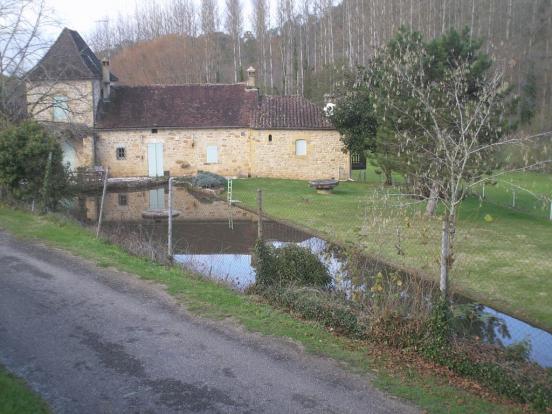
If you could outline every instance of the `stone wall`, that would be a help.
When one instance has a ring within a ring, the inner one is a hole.
[[[179,176],[196,174],[198,170],[208,171],[226,176],[247,176],[249,172],[249,146],[247,129],[198,129],[194,130],[180,129],[176,130],[164,129],[159,129],[157,133],[147,130],[103,131],[99,132],[96,147],[97,165],[109,166],[111,176],[148,176],[148,143],[163,143],[163,171],[169,171],[171,176]],[[207,149],[209,145],[218,146],[218,162],[211,164],[207,163]],[[116,156],[117,147],[125,147],[126,160],[118,160]]]
[[[83,126],[92,129],[94,122],[94,116],[99,97],[99,80],[86,80],[85,81],[41,82],[27,83],[27,102],[29,113],[36,121],[49,122],[54,122],[54,112],[53,103],[56,96],[67,96],[68,116],[66,122],[56,122],[52,124],[61,131],[66,124],[68,130],[65,137],[60,133],[60,143],[64,151],[64,160],[70,162],[72,168],[84,166],[92,166],[94,162],[94,139],[90,133],[83,137],[79,134],[74,135],[69,131],[74,127],[81,130]]]
[[[163,143],[163,171],[169,171],[172,176],[194,175],[200,170],[213,172],[224,176],[241,177],[251,176],[301,179],[334,178],[345,179],[349,177],[349,154],[343,153],[339,133],[331,130],[271,130],[262,131],[237,129],[158,129],[156,133],[151,130],[133,130],[99,131],[96,145],[96,164],[109,167],[111,177],[148,176],[148,143]],[[207,146],[216,146],[218,150],[218,163],[207,163]],[[295,142],[301,139],[307,142],[307,152],[305,156],[295,156]],[[125,148],[125,159],[119,160],[116,155],[119,147]],[[270,134],[273,141],[267,140]]]
[[[95,89],[92,80],[87,80],[83,81],[67,81],[53,82],[47,81],[41,82],[27,83],[27,102],[29,114],[36,120],[41,121],[54,122],[54,116],[53,102],[55,96],[66,96],[69,110],[68,119],[67,123],[73,123],[82,124],[92,128],[94,121],[94,116],[95,110],[94,105],[97,100]]]
[[[326,178],[345,179],[349,178],[350,170],[349,154],[342,151],[343,146],[338,132],[333,130],[254,130],[252,134],[252,159],[251,176],[296,179],[322,179]],[[306,140],[306,155],[296,155],[296,140]]]

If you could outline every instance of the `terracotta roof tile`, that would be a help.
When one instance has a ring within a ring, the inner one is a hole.
[[[243,84],[224,85],[220,84],[197,84],[189,85],[114,86],[110,102],[100,103],[96,125],[99,129],[171,127],[190,128],[237,127],[251,127],[257,129],[333,129],[332,125],[324,115],[321,109],[303,97],[297,96],[259,96],[255,90],[247,90]]]
[[[299,96],[263,96],[260,101],[256,109],[253,121],[253,128],[262,129],[277,129],[281,128],[288,129],[332,129],[334,128],[321,109],[314,104],[303,97]]]
[[[183,85],[119,86],[113,87],[110,102],[101,102],[95,126],[100,129],[135,128],[170,127],[193,128],[226,127],[249,127],[252,114],[256,105],[257,97],[256,91],[248,91],[243,84],[224,85],[218,84],[191,84]]]

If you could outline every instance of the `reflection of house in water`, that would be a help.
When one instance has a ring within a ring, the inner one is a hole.
[[[173,221],[173,244],[176,252],[186,252],[190,254],[211,254],[216,253],[239,254],[249,254],[257,239],[257,220],[256,215],[235,206],[231,207],[226,202],[201,193],[191,192],[184,188],[174,188],[173,193],[173,208],[180,213]],[[151,210],[165,210],[168,206],[168,194],[164,187],[154,189],[124,193],[111,192],[105,195],[103,217],[103,228],[107,231],[125,232],[131,237],[146,237],[153,242],[165,244],[167,240],[167,219],[155,219],[143,218],[143,212]],[[264,239],[285,242],[301,242],[312,236],[295,228],[267,220],[263,225]],[[91,221],[97,221],[101,197],[94,196],[86,198],[84,205],[86,212],[82,215]],[[234,225],[229,227],[230,214]]]
[[[139,221],[143,219],[143,212],[150,210],[163,210],[168,208],[168,193],[164,187],[147,190],[126,193],[118,192],[107,193],[104,203],[104,221]],[[226,202],[202,195],[190,192],[183,188],[174,188],[173,193],[173,208],[181,214],[174,221],[193,220],[228,220],[230,213],[230,208]],[[85,202],[86,212],[85,216],[88,220],[96,221],[99,213],[100,196],[87,197]],[[233,207],[231,211],[234,220],[254,220],[254,215],[244,210]]]

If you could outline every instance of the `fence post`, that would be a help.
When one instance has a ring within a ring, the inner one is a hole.
[[[258,224],[258,240],[262,240],[263,238],[263,229],[262,218],[263,210],[262,203],[263,205],[262,195],[262,191],[261,189],[257,189],[257,204]]]
[[[172,234],[172,219],[173,215],[172,206],[172,183],[174,177],[170,177],[168,183],[168,232],[167,257],[170,263],[173,259]]]
[[[482,188],[482,198],[484,201],[486,194],[485,196],[485,191],[486,187],[484,182]]]
[[[549,218],[551,222],[552,220],[552,199],[550,202],[550,211]]]
[[[98,238],[100,233],[102,220],[104,203],[106,192],[108,176],[108,167],[106,167],[105,171],[103,187],[102,193],[102,197],[100,207],[100,211],[98,221],[97,229],[96,238]]]
[[[516,192],[514,189],[513,192],[512,207],[515,208],[516,206]]]

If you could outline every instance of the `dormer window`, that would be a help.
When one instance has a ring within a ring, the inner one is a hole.
[[[59,96],[54,96],[53,101],[53,122],[67,122],[69,118],[69,114],[68,99],[66,96],[58,95]]]

